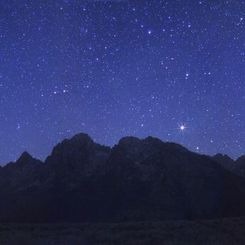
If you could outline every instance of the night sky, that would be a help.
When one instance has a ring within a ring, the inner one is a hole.
[[[2,164],[16,159],[25,149],[37,158],[44,159],[51,151],[53,146],[66,137],[70,137],[80,132],[87,132],[98,144],[115,145],[122,136],[131,135],[140,137],[155,136],[165,141],[172,141],[180,143],[194,151],[207,154],[226,153],[235,158],[245,153],[245,1],[217,1],[173,0],[169,1],[153,0],[122,1],[42,0],[0,0],[0,160]]]

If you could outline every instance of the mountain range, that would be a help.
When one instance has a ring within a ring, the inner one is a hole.
[[[95,143],[89,135],[81,133],[76,135],[70,139],[66,139],[54,147],[49,157],[43,162],[34,158],[25,151],[16,162],[11,162],[0,168],[0,222],[108,222],[131,221],[153,221],[175,219],[209,219],[214,218],[245,215],[245,155],[235,161],[225,155],[218,154],[212,157],[195,153],[178,144],[165,142],[153,137],[142,139],[134,137],[124,137],[112,148]]]

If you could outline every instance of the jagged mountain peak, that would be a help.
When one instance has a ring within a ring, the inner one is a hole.
[[[245,155],[240,156],[239,158],[237,158],[236,162],[240,162],[240,161],[245,163]]]
[[[91,173],[100,165],[104,165],[108,157],[110,151],[110,147],[108,147],[95,143],[89,135],[83,133],[79,133],[72,137],[73,138],[63,140],[63,141],[55,146],[50,156],[48,156],[45,162],[48,165],[55,166],[60,171],[61,168],[72,168],[76,171],[80,171],[80,174],[86,175]]]
[[[216,161],[220,163],[222,163],[228,166],[227,167],[230,165],[231,167],[235,162],[229,155],[225,154],[217,153],[219,154],[215,154],[212,158]]]
[[[96,144],[88,134],[83,133],[79,133],[68,139],[64,139],[61,143],[59,143],[54,147],[52,152],[51,155],[59,155],[65,152],[68,154],[68,153],[73,155],[74,151],[80,150],[84,150],[94,146]],[[50,157],[49,155],[48,159]]]
[[[125,137],[124,137],[120,139],[118,144],[121,145],[129,144],[130,145],[134,144],[147,143],[160,143],[160,144],[164,143],[164,142],[160,140],[161,139],[155,137],[149,136],[143,139],[138,138],[138,137],[131,136],[127,136]]]
[[[154,143],[163,143],[163,141],[156,137],[150,136],[146,137],[144,140],[145,142]]]
[[[87,134],[85,133],[80,133],[73,136],[73,137],[69,139],[69,141],[73,141],[86,142],[93,142],[92,138]]]
[[[153,153],[158,147],[159,146],[163,144],[164,143],[160,140],[152,137],[148,137],[144,139],[140,139],[136,137],[128,136],[126,137],[124,137],[119,140],[118,144],[113,147],[113,152],[118,152],[119,150],[122,154],[126,154],[129,157],[137,158],[140,156],[147,154],[147,155]]]
[[[235,166],[235,162],[231,157],[226,154],[223,154],[220,153],[216,154],[212,157],[211,158],[215,161],[221,165],[225,168],[229,170],[233,170]]]
[[[220,158],[229,160],[233,161],[233,160],[229,155],[220,153],[218,153],[214,155],[213,158],[218,158],[216,159]]]
[[[21,155],[16,162],[19,163],[25,162],[35,159],[26,151],[24,151]]]
[[[18,158],[16,162],[8,164],[9,165],[14,165],[23,167],[30,166],[38,165],[39,164],[43,162],[39,160],[32,157],[33,156],[26,151],[24,151],[19,158]]]
[[[53,150],[54,150],[61,147],[67,147],[68,145],[73,146],[80,146],[91,145],[95,144],[95,143],[91,137],[87,134],[83,133],[80,133],[73,136],[74,137],[64,139],[64,140],[56,145]]]
[[[137,144],[141,142],[141,139],[138,138],[133,136],[126,136],[122,138],[121,138],[118,143],[118,145],[132,145]]]
[[[158,138],[150,136],[147,137],[143,139],[138,138],[136,137],[128,136],[120,139],[119,142],[114,148],[122,148],[130,150],[130,151],[140,150],[144,151],[148,149],[149,151],[153,150],[154,151],[161,148],[162,150],[171,151],[178,151],[185,152],[189,151],[188,149],[183,146],[182,145],[170,142],[164,142]]]

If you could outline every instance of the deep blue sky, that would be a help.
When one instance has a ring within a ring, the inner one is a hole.
[[[245,152],[245,1],[221,1],[189,1],[153,1],[90,1],[66,0],[60,1],[28,0],[1,0],[0,5],[0,162],[4,163],[17,158],[22,151],[26,150],[35,156],[42,159],[48,155],[55,144],[66,137],[70,137],[79,132],[87,132],[96,142],[113,146],[122,136],[131,135],[142,137],[150,135],[158,137],[165,141],[173,141],[183,144],[192,150],[207,154],[221,152],[237,157]]]

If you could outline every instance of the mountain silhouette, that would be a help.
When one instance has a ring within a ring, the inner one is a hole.
[[[211,158],[220,164],[225,168],[233,172],[238,175],[245,177],[245,155],[244,155],[240,157],[236,160],[234,160],[227,155],[217,154]]]
[[[232,171],[233,169],[234,171],[235,165],[235,161],[227,155],[225,154],[221,154],[219,153],[217,154],[212,157],[213,159],[214,160],[220,164],[225,168]]]
[[[245,177],[245,155],[244,155],[240,157],[236,160],[235,164],[235,168],[234,172],[241,175]]]
[[[163,142],[157,138],[149,137],[142,139],[134,137],[124,137],[112,148],[98,144],[92,140],[89,135],[80,133],[69,139],[64,140],[56,146],[44,162],[35,159],[25,151],[16,162],[12,162],[0,168],[0,221],[5,222],[95,222],[128,221],[213,218],[245,215],[245,179],[223,167],[221,163],[231,162],[229,158],[220,156],[211,157],[194,153],[179,144]],[[238,161],[244,162],[244,158]]]

